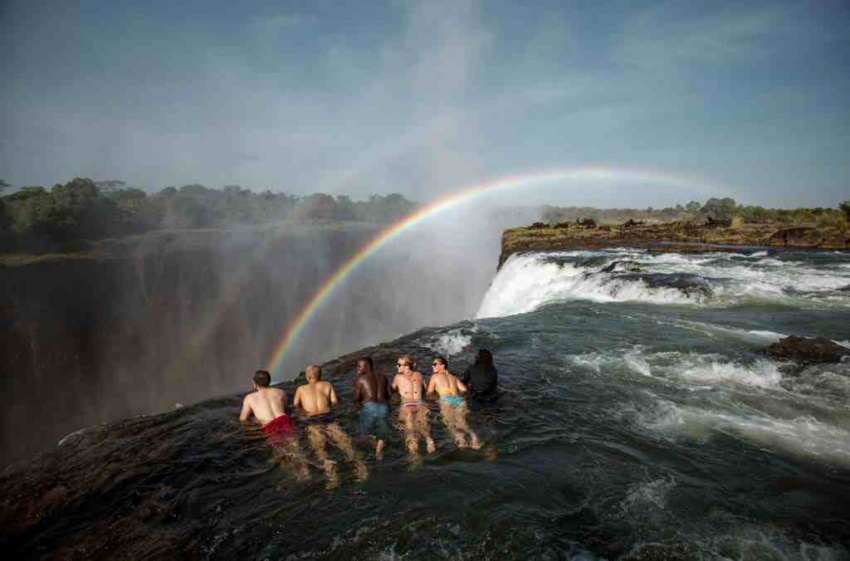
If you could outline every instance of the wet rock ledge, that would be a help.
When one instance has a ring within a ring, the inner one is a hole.
[[[645,224],[631,221],[618,225],[597,225],[591,219],[574,224],[562,223],[552,226],[537,222],[527,227],[509,229],[503,232],[499,268],[512,254],[530,251],[553,251],[583,249],[601,249],[613,247],[627,247],[646,248],[651,251],[666,252],[693,253],[712,251],[738,251],[744,248],[827,249],[850,250],[850,231],[840,228],[795,227],[790,228],[778,223],[746,224],[731,226],[675,222],[659,224]]]

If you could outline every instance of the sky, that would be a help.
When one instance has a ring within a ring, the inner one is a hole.
[[[588,179],[541,189],[525,188],[509,194],[511,202],[656,207],[712,196],[730,196],[743,203],[770,206],[834,206],[850,197],[850,63],[850,3],[845,0],[712,2],[679,0],[669,2],[573,1],[281,1],[225,2],[217,0],[161,1],[0,0],[0,178],[15,186],[51,185],[79,177],[121,180],[147,189],[198,183],[211,187],[232,185],[302,194],[321,192],[355,197],[398,192],[420,202],[502,177],[589,166],[625,171],[612,180]],[[645,170],[680,179],[657,185],[650,181],[628,181],[629,170]]]

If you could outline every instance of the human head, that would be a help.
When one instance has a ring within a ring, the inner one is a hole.
[[[309,383],[310,382],[317,381],[321,379],[321,367],[311,364],[306,367],[305,377]]]
[[[368,355],[357,360],[357,373],[370,373],[374,371],[374,366],[372,358]]]
[[[486,370],[493,367],[493,359],[492,355],[490,351],[486,349],[479,349],[475,357],[475,364],[484,366]]]
[[[398,369],[404,372],[408,369],[413,370],[415,363],[413,359],[410,355],[401,355],[397,361],[397,369]]]
[[[254,373],[253,379],[254,385],[259,388],[267,388],[270,384],[271,378],[269,372],[263,370],[259,370]]]
[[[432,367],[436,370],[439,364],[445,369],[447,369],[448,363],[447,365],[447,361],[444,357],[440,356],[438,356],[433,359],[432,363]]]

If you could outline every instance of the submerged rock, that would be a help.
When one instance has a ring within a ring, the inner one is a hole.
[[[648,288],[668,288],[678,290],[688,297],[695,296],[711,296],[712,292],[711,287],[705,279],[695,275],[657,274],[647,274],[643,275],[624,275],[617,278],[643,281]]]
[[[776,360],[788,360],[803,363],[841,363],[842,357],[850,355],[850,350],[845,348],[826,338],[808,338],[792,335],[770,345],[765,351],[767,355]]]
[[[642,270],[641,266],[633,262],[626,260],[616,260],[607,266],[603,268],[598,272],[603,273],[611,273],[615,272],[619,267],[622,271],[633,272],[638,272]]]

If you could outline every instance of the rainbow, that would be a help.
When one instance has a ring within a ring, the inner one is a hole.
[[[562,170],[504,177],[457,191],[436,200],[420,208],[379,232],[375,237],[347,260],[326,280],[289,325],[283,337],[277,346],[267,369],[274,375],[281,366],[288,351],[311,317],[354,270],[364,261],[386,244],[401,234],[439,213],[455,207],[478,196],[504,189],[520,188],[554,182],[600,180],[638,182],[650,182],[698,189],[705,193],[719,194],[726,192],[714,185],[687,177],[649,170],[645,170],[599,167],[578,167]]]

